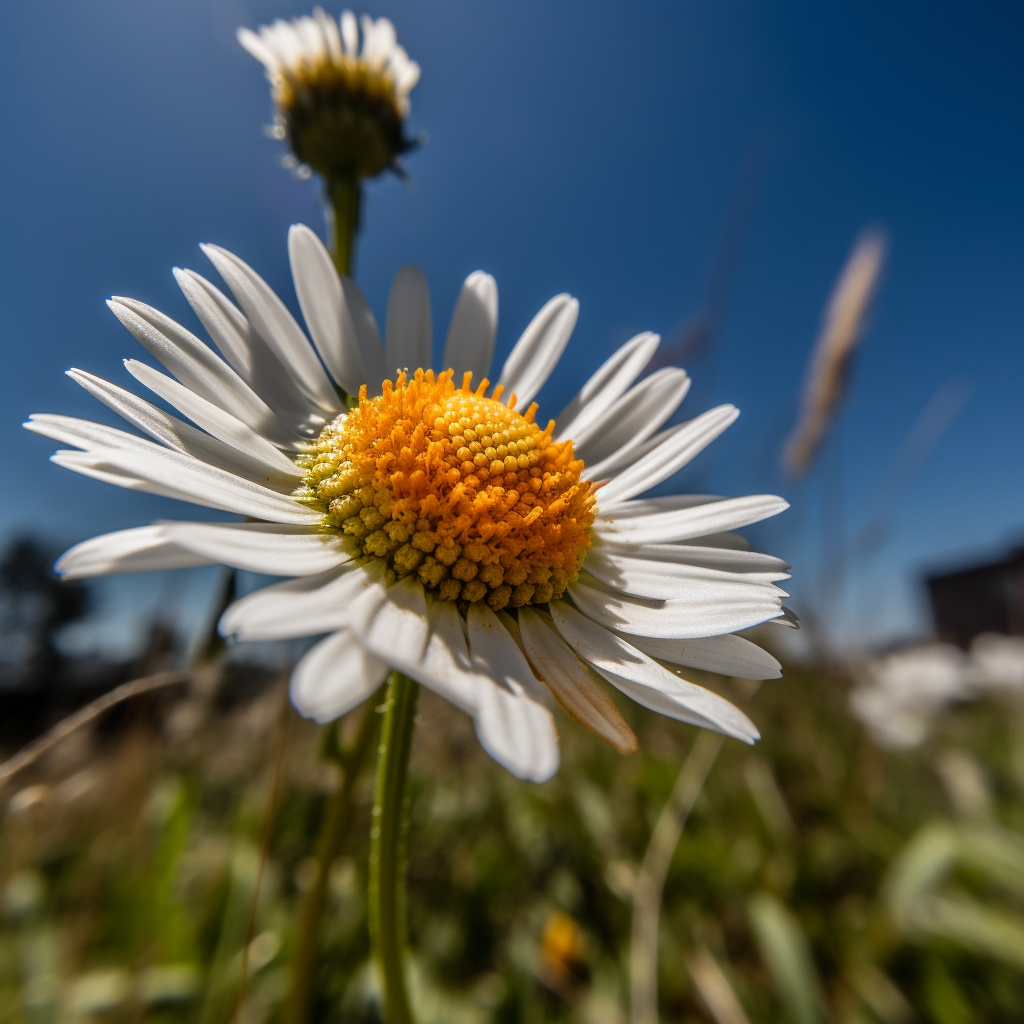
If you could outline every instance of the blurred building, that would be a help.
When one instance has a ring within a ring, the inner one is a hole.
[[[939,639],[967,649],[975,636],[986,633],[1024,636],[1024,546],[1019,546],[1001,559],[945,573],[930,575],[926,579],[935,626]]]

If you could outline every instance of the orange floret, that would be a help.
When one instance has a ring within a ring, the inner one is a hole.
[[[417,573],[424,586],[446,600],[485,600],[496,609],[558,598],[577,575],[590,542],[594,497],[591,481],[581,479],[583,462],[574,458],[572,441],[552,441],[553,420],[542,430],[534,421],[535,403],[523,415],[499,401],[500,387],[488,399],[486,378],[473,390],[471,373],[464,375],[461,389],[454,386],[451,374],[417,370],[410,381],[403,372],[395,382],[384,381],[382,395],[370,399],[361,388],[358,406],[326,427],[299,465],[307,472],[300,496],[324,515],[324,526],[353,536],[364,554],[387,561],[390,579]]]

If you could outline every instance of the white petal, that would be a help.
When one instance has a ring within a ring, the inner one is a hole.
[[[387,61],[396,43],[396,33],[393,25],[387,18],[380,18],[375,21],[364,14],[362,18],[363,40],[363,46],[362,57],[373,70],[380,70]]]
[[[239,569],[270,575],[293,576],[308,576],[324,572],[352,559],[352,550],[340,535],[323,533],[316,528],[257,523],[214,524],[180,522],[161,524],[166,536],[183,548],[217,562]]]
[[[276,51],[280,55],[282,63],[292,70],[296,70],[302,51],[301,40],[292,25],[280,19],[275,19],[270,31],[264,33],[264,40],[268,46],[273,45]]]
[[[349,563],[313,576],[301,577],[265,587],[235,602],[222,616],[218,628],[222,635],[242,640],[262,640],[285,639],[335,631],[347,626],[351,603],[367,588],[379,585],[362,570]]]
[[[166,450],[153,445],[151,450],[128,451],[111,448],[97,448],[88,453],[66,453],[80,458],[63,457],[59,463],[83,472],[91,469],[103,472],[110,469],[143,482],[142,489],[193,503],[270,521],[300,525],[313,525],[319,523],[321,517],[315,512],[305,508],[293,499],[177,452]],[[120,486],[133,486],[126,482]]]
[[[418,63],[410,60],[395,76],[395,89],[398,96],[402,98],[408,95],[418,82],[421,75],[421,69]]]
[[[182,500],[182,494],[172,489],[163,487],[106,463],[102,457],[91,452],[59,450],[51,455],[50,460],[54,464],[98,481],[127,489],[136,490],[178,500]]]
[[[161,447],[148,440],[108,426],[72,417],[50,414],[32,414],[22,427],[32,432],[89,451],[110,448],[135,451],[164,451]]]
[[[382,683],[388,672],[388,666],[368,652],[360,645],[350,631],[342,630],[329,636],[312,647],[297,664],[292,675],[290,689],[292,703],[302,715],[322,723],[338,718],[367,699]]]
[[[142,572],[191,567],[218,561],[181,548],[168,538],[162,525],[154,525],[115,532],[91,538],[71,548],[59,558],[54,568],[65,579],[75,579],[108,574]]]
[[[616,521],[683,509],[686,509],[716,501],[723,500],[723,496],[714,494],[702,494],[691,493],[642,498],[636,498],[613,505],[602,504],[598,514],[603,521]]]
[[[505,386],[505,402],[513,393],[517,396],[519,408],[525,408],[545,383],[562,355],[577,321],[579,302],[567,294],[560,294],[548,301],[536,315],[523,333],[504,364],[498,384]]]
[[[127,298],[114,298],[108,301],[109,308],[144,347],[183,384],[195,393],[234,415],[257,430],[262,430],[262,424],[274,422],[273,412],[237,373],[196,337],[155,309]]]
[[[595,372],[579,392],[560,414],[556,421],[555,439],[573,438],[577,431],[585,429],[595,419],[602,415],[629,387],[651,359],[660,341],[659,336],[648,332],[643,332],[624,344]]]
[[[353,319],[353,312],[363,313],[364,300],[358,311],[352,310],[346,299],[351,290],[358,291],[353,284],[346,290],[325,246],[312,230],[298,223],[290,228],[288,240],[293,279],[303,316],[321,358],[336,381],[349,395],[358,395],[361,384],[374,384],[369,372],[377,373],[384,356],[375,330],[358,332]]]
[[[700,588],[706,581],[734,582],[739,581],[755,586],[767,586],[776,581],[788,578],[785,573],[737,573],[684,563],[650,560],[643,557],[644,548],[635,549],[635,557],[615,551],[607,551],[602,548],[589,551],[585,565],[586,571],[608,587],[626,595],[667,600],[683,597],[695,587]]]
[[[679,678],[624,640],[595,623],[562,600],[551,605],[551,613],[556,627],[576,654],[591,665],[612,684],[646,707],[679,720],[714,730],[750,743],[760,737],[756,727],[741,711],[713,692]]]
[[[783,605],[782,610],[782,615],[772,620],[772,624],[783,626],[795,629],[800,629],[800,621],[797,615],[789,608]]]
[[[751,551],[751,546],[748,539],[739,534],[731,532],[721,532],[690,539],[693,544],[701,546],[727,549],[732,551],[747,552]],[[652,549],[658,549],[660,545],[646,545]]]
[[[418,681],[470,715],[475,715],[477,710],[477,693],[481,686],[493,686],[491,682],[472,670],[463,622],[453,602],[427,598],[427,610],[429,637],[425,651],[421,658],[415,658],[403,647],[394,643],[386,653],[388,662],[397,670]]]
[[[259,39],[275,59],[277,66],[274,70],[274,75],[289,76],[292,72],[293,52],[291,28],[278,18],[272,26],[260,26]],[[272,81],[274,76],[268,75]]]
[[[358,23],[354,14],[350,10],[345,10],[340,17],[341,34],[344,44],[345,52],[353,57],[358,55],[359,41]]]
[[[618,542],[627,542],[635,545],[668,543],[695,538],[752,524],[777,514],[789,507],[783,498],[771,495],[750,495],[737,498],[712,501],[691,508],[619,519],[595,521],[595,531],[602,537]]]
[[[259,398],[262,411],[258,417],[237,415],[263,435],[283,447],[292,447],[297,437],[307,438],[318,433],[326,420],[319,415],[282,365],[280,360],[251,326],[241,311],[213,284],[194,271],[176,269],[174,273],[178,284],[190,305],[225,358]]]
[[[787,573],[791,566],[781,559],[768,555],[742,549],[737,550],[718,546],[671,544],[648,544],[637,546],[624,542],[620,544],[603,540],[591,550],[621,555],[641,557],[649,561],[679,563],[736,573]],[[701,538],[704,543],[708,538]]]
[[[683,640],[660,639],[634,636],[624,637],[635,647],[654,658],[680,665],[740,678],[753,679],[770,679],[781,677],[781,667],[778,661],[766,651],[744,638],[730,634]]]
[[[217,287],[196,272],[175,267],[172,272],[183,294],[224,357],[246,382],[252,383],[253,364],[252,343],[256,336],[244,315]]]
[[[316,7],[313,12],[323,37],[328,56],[333,63],[340,63],[343,56],[343,50],[338,25],[333,18],[325,13],[322,8]]]
[[[457,388],[461,386],[464,372],[470,371],[473,375],[473,386],[477,387],[489,372],[493,354],[498,312],[498,296],[496,282],[492,276],[477,270],[467,278],[462,288],[451,319],[443,359],[442,370],[454,369],[454,383]]]
[[[404,48],[396,43],[389,57],[388,66],[388,72],[396,83],[406,70],[411,62],[407,52]]]
[[[557,736],[552,716],[543,703],[542,691],[519,648],[495,615],[482,601],[470,605],[467,618],[470,654],[474,667],[490,684],[480,686],[475,723],[480,742],[492,757],[518,777],[538,782],[546,781],[557,770],[559,759]]]
[[[636,635],[679,639],[709,636],[741,630],[781,615],[781,590],[767,585],[746,585],[741,582],[705,581],[695,584],[686,595],[670,600],[630,598],[588,585],[584,580],[597,581],[583,573],[579,582],[569,587],[569,593],[579,609],[592,619],[609,629]]]
[[[672,367],[666,367],[654,373],[613,403],[606,413],[594,420],[585,431],[574,433],[573,438],[578,456],[589,462],[597,462],[622,454],[622,449],[633,453],[674,414],[690,387],[690,381],[685,371]]]
[[[294,20],[293,24],[300,37],[303,49],[303,62],[308,66],[315,66],[317,62],[326,59],[326,49],[325,42],[314,19],[308,16],[303,16]]]
[[[237,30],[236,37],[241,46],[265,66],[268,71],[274,71],[278,66],[279,62],[272,50],[267,47],[257,35],[247,28],[241,27]]]
[[[280,492],[289,493],[295,488],[295,475],[274,474],[269,477],[267,464],[237,451],[148,405],[154,417],[162,417],[171,424],[169,442],[177,442],[182,435],[193,438],[189,445],[175,444],[175,451],[182,453],[192,461],[200,461],[233,477],[239,476],[263,489],[264,485],[272,486]],[[136,435],[85,420],[50,414],[33,414],[23,426],[33,432],[66,443],[72,444],[89,452],[111,449],[164,455],[168,449]],[[67,465],[80,471],[91,465],[98,466],[98,461],[72,460]],[[190,496],[165,489],[152,492],[192,500]],[[127,392],[122,392],[140,406],[148,406]],[[138,417],[147,430],[150,425],[145,417]],[[164,440],[161,430],[149,431]],[[106,402],[121,411],[116,402]],[[108,385],[113,392],[121,390]],[[193,435],[185,435],[185,431],[191,431]]]
[[[334,416],[341,411],[341,403],[316,355],[301,329],[279,298],[260,276],[240,258],[218,246],[203,244],[202,249],[224,279],[250,322],[306,395],[323,413]]]
[[[70,369],[67,374],[91,394],[132,424],[173,449],[255,482],[262,482],[283,491],[293,491],[295,483],[291,477],[268,480],[266,463],[249,457],[202,431],[166,413],[129,392],[85,371]]]
[[[408,369],[411,375],[417,369],[431,367],[432,336],[431,315],[428,287],[422,271],[414,265],[404,265],[396,274],[389,294],[385,330],[386,371],[389,376],[400,369]]]
[[[668,436],[657,448],[640,458],[604,487],[601,494],[602,503],[612,504],[624,501],[648,490],[677,472],[726,429],[738,417],[738,410],[730,405],[723,405],[707,412],[698,417],[667,432]]]
[[[607,457],[597,462],[587,462],[581,475],[582,479],[605,480],[615,476],[628,466],[640,460],[656,449],[673,434],[675,427],[657,433],[634,444],[626,444]]]
[[[540,614],[528,608],[521,608],[518,621],[527,657],[533,670],[548,686],[567,713],[602,738],[621,754],[633,753],[637,748],[636,737],[615,707],[561,638]]]
[[[363,293],[350,278],[342,276],[341,280],[347,311],[354,331],[365,372],[365,381],[370,397],[381,394],[381,382],[389,376],[384,357],[384,351],[378,327],[371,309]]]
[[[422,660],[428,638],[428,624],[426,602],[423,586],[416,577],[406,577],[386,589],[376,588],[368,590],[367,594],[382,595],[383,599],[371,605],[364,597],[358,603],[354,602],[350,610],[350,627],[363,645],[378,656],[389,660],[393,651],[401,652],[404,658],[417,663]]]
[[[269,441],[259,435],[249,426],[216,405],[199,396],[171,378],[136,360],[125,360],[125,366],[136,379],[192,420],[214,437],[262,464],[267,475],[297,479],[302,477],[303,471]]]
[[[360,19],[360,24],[363,42],[362,49],[359,55],[365,61],[373,52],[375,41],[375,23],[373,18],[366,14],[363,14]]]

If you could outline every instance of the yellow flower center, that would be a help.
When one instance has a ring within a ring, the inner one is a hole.
[[[299,464],[307,473],[300,497],[322,512],[325,527],[354,537],[363,556],[385,560],[390,579],[416,574],[426,588],[445,600],[471,602],[485,600],[494,610],[556,600],[577,575],[590,542],[594,500],[592,482],[580,478],[584,462],[574,459],[573,443],[552,441],[553,421],[543,430],[534,421],[535,403],[523,414],[499,401],[500,387],[487,399],[487,379],[472,391],[470,372],[457,390],[451,372],[416,371],[412,380],[400,373],[396,383],[384,381],[382,396],[370,399],[362,387],[358,406],[328,425]]]

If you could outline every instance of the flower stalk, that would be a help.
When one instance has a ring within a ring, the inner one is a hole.
[[[330,250],[338,273],[351,278],[353,271],[355,238],[359,229],[362,195],[361,183],[356,175],[331,178],[326,185],[331,212]]]
[[[375,798],[371,831],[369,894],[369,924],[374,958],[380,977],[386,1021],[390,1024],[414,1024],[406,987],[404,971],[406,931],[405,865],[408,833],[407,790],[408,765],[420,684],[395,671],[388,685],[378,756]]]

